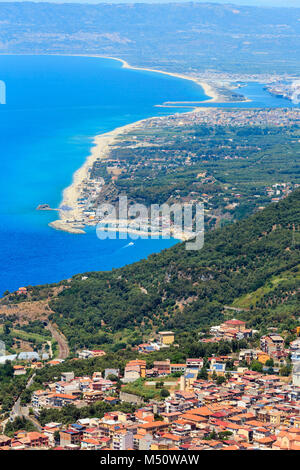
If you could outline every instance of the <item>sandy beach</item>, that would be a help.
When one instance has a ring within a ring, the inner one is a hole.
[[[78,226],[82,217],[82,209],[78,203],[78,199],[81,195],[82,183],[89,175],[89,170],[93,165],[95,161],[99,158],[105,159],[109,152],[109,148],[120,135],[140,126],[146,119],[144,119],[118,128],[116,128],[112,131],[102,134],[96,136],[93,141],[93,146],[90,154],[84,163],[73,175],[73,179],[72,184],[63,191],[63,197],[59,209],[59,215],[60,219],[49,223],[52,228],[78,234],[83,234],[86,232]]]

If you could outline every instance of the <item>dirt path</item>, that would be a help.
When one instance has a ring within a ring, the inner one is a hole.
[[[47,326],[45,328],[49,330],[51,333],[53,338],[57,341],[59,349],[59,353],[58,358],[61,359],[66,359],[69,355],[70,351],[69,350],[68,343],[64,335],[58,330],[57,326],[49,322]]]

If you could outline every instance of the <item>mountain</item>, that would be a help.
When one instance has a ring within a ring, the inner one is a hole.
[[[256,325],[265,324],[269,321],[275,323],[296,321],[297,310],[299,303],[300,242],[297,231],[300,219],[300,190],[296,190],[291,195],[244,220],[206,234],[204,246],[200,251],[187,251],[183,242],[137,263],[109,272],[94,272],[74,276],[70,283],[62,282],[65,288],[50,304],[54,313],[50,316],[66,336],[71,347],[91,347],[110,342],[113,336],[126,329],[134,332],[138,336],[143,332],[158,331],[162,329],[173,329],[177,332],[188,331],[198,331],[224,318],[224,306],[239,304],[245,296],[261,294],[256,303],[243,312],[244,318]]]
[[[300,29],[300,8],[274,8],[227,5],[213,3],[125,4],[59,4],[26,2],[20,3],[0,2],[0,53],[34,53],[100,54],[120,57],[135,65],[159,67],[166,70],[181,72],[197,72],[209,69],[231,72],[253,73],[268,72],[299,73]]]

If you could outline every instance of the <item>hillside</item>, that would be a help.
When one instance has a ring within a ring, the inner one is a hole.
[[[187,72],[211,69],[229,72],[256,73],[279,72],[296,74],[299,70],[300,30],[300,8],[263,8],[248,6],[223,5],[211,3],[129,4],[102,4],[94,5],[82,4],[20,3],[4,3],[0,3],[0,53],[42,53],[101,54],[120,57],[135,65],[159,67],[166,70]]]
[[[109,272],[86,273],[87,279],[82,279],[83,275],[75,275],[68,287],[49,303],[54,313],[50,315],[68,339],[71,348],[99,346],[123,336],[118,333],[125,331],[131,342],[140,338],[143,333],[149,334],[162,328],[178,331],[196,331],[222,319],[224,305],[230,305],[238,299],[250,294],[254,297],[258,290],[282,277],[286,280],[280,284],[280,302],[268,301],[266,295],[274,294],[274,288],[261,294],[257,305],[253,304],[249,311],[242,313],[248,320],[257,319],[254,323],[263,325],[268,318],[284,327],[284,320],[291,326],[295,320],[299,298],[299,284],[300,242],[297,231],[293,232],[293,225],[299,228],[300,212],[300,189],[276,204],[271,204],[264,210],[246,219],[206,234],[204,248],[199,251],[186,251],[184,242],[132,265]],[[285,299],[291,309],[285,309]],[[276,315],[272,318],[272,311],[276,307]]]

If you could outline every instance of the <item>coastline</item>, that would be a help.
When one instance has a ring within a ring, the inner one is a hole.
[[[62,200],[58,209],[59,215],[59,219],[49,223],[50,227],[56,230],[60,230],[75,234],[85,234],[84,227],[87,225],[81,223],[82,211],[78,198],[80,198],[82,186],[83,182],[88,178],[89,170],[97,159],[105,159],[105,155],[109,148],[120,135],[132,129],[136,129],[145,121],[152,119],[149,117],[114,129],[106,133],[96,135],[93,140],[93,144],[90,152],[82,166],[73,173],[72,183],[63,190]],[[182,74],[169,72],[148,68],[131,66],[128,62],[120,58],[99,55],[69,54],[46,54],[53,55],[89,57],[95,57],[116,60],[122,63],[122,67],[137,70],[163,74],[186,80],[192,81],[201,87],[208,98],[200,103],[214,102],[218,102],[219,96],[217,92],[212,86],[207,83],[192,77]],[[118,232],[136,233],[137,232],[129,228],[124,230],[124,228],[120,229],[116,228]],[[202,108],[194,106],[190,106],[192,110],[186,113],[190,113]],[[190,107],[186,104],[185,109]],[[155,105],[159,107],[164,105]],[[91,225],[94,225],[91,220]]]
[[[108,59],[118,61],[122,63],[122,68],[130,69],[134,70],[151,72],[156,73],[172,76],[176,78],[192,81],[201,87],[204,91],[205,95],[209,97],[208,99],[201,102],[201,103],[214,102],[218,102],[219,96],[215,88],[210,84],[206,82],[191,76],[184,74],[173,72],[169,72],[157,69],[135,66],[130,65],[127,61],[121,58],[109,56],[105,56],[100,54],[40,54],[42,55],[74,57],[92,57],[97,58]]]
[[[71,185],[64,189],[62,200],[59,207],[59,219],[49,223],[49,226],[57,230],[62,230],[70,233],[83,234],[86,232],[80,227],[78,227],[78,219],[81,215],[81,209],[78,203],[78,199],[81,193],[81,187],[82,183],[88,176],[89,170],[97,159],[100,158],[104,159],[107,151],[117,138],[125,132],[142,124],[146,119],[145,119],[116,128],[106,133],[96,135],[93,140],[93,145],[90,153],[81,167],[74,172]]]
[[[216,91],[211,85],[196,78],[188,75],[172,72],[168,72],[156,69],[148,68],[144,67],[132,66],[126,61],[124,59],[113,57],[97,56],[100,57],[115,60],[121,61],[123,68],[158,73],[171,76],[182,79],[192,81],[198,85],[201,86],[205,94],[210,98],[206,100],[202,101],[202,103],[213,102],[218,102],[219,96]]]

